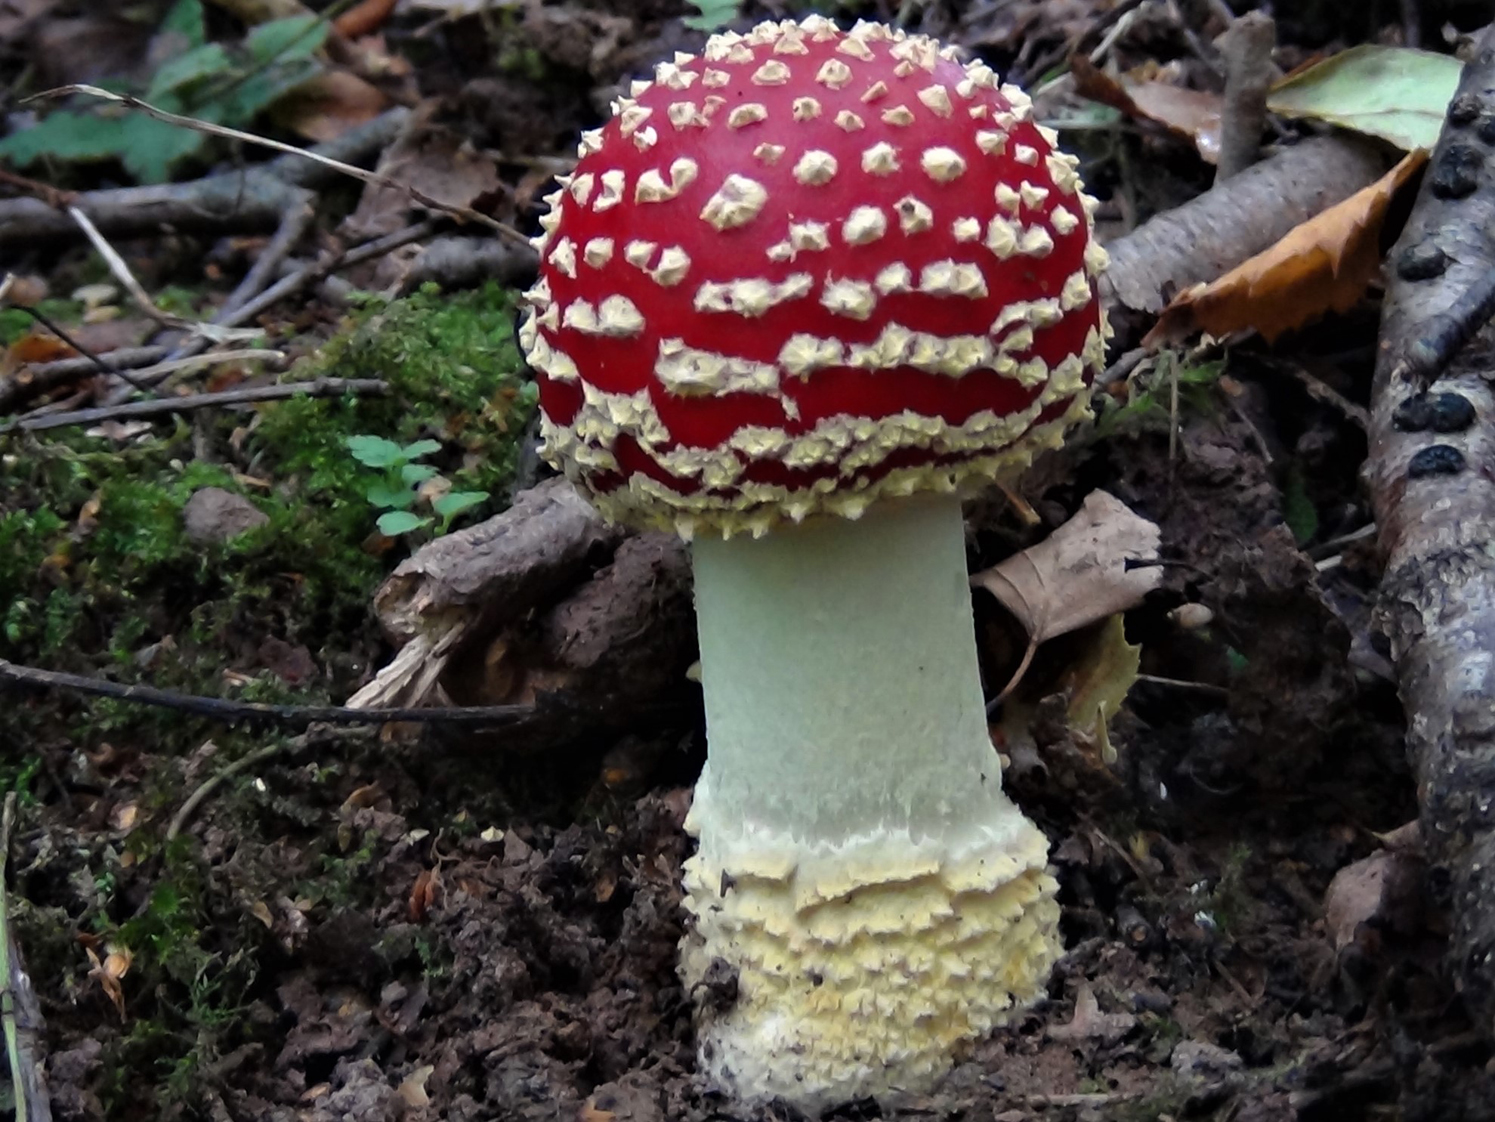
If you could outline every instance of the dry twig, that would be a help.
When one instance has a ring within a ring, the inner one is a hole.
[[[13,431],[38,431],[127,418],[151,417],[206,408],[218,408],[300,396],[321,397],[360,393],[379,394],[386,392],[388,384],[378,379],[319,378],[311,381],[284,383],[218,392],[155,399],[47,415],[25,417],[0,426],[0,436]],[[195,358],[160,364],[174,369],[200,361]],[[248,351],[242,355],[282,357],[276,351]],[[206,356],[213,359],[223,356]]]

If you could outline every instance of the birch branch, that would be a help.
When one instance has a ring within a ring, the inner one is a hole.
[[[1487,1035],[1495,1030],[1495,548],[1495,479],[1488,466],[1495,462],[1495,332],[1477,294],[1495,271],[1495,29],[1492,24],[1465,70],[1406,229],[1390,257],[1373,400],[1370,455],[1365,469],[1373,494],[1386,564],[1377,621],[1390,642],[1407,716],[1407,749],[1416,775],[1422,832],[1428,847],[1433,895],[1451,911],[1450,962],[1469,1013]],[[1462,317],[1473,331],[1461,347],[1449,319]]]

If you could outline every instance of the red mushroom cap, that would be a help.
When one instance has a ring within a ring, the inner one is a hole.
[[[584,489],[608,517],[649,526],[761,533],[776,522],[828,510],[855,517],[877,496],[951,489],[1020,471],[1037,449],[1058,446],[1069,423],[1088,414],[1088,385],[1103,363],[1105,328],[1093,281],[1105,263],[1071,157],[1054,149],[1055,133],[1031,122],[1029,99],[981,63],[961,64],[935,41],[866,22],[845,33],[821,16],[713,36],[700,57],[678,55],[617,103],[608,125],[584,137],[576,172],[553,197],[540,239],[541,269],[521,337],[540,384],[546,456]]]

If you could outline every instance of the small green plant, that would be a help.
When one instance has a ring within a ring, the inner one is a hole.
[[[382,475],[369,484],[365,494],[371,506],[384,511],[377,523],[380,533],[394,537],[430,526],[434,519],[417,514],[412,509],[425,495],[424,485],[438,478],[437,468],[416,461],[441,449],[440,441],[425,439],[402,445],[380,436],[356,435],[346,438],[345,444],[354,458],[366,466],[382,471]],[[486,491],[448,491],[429,500],[429,506],[441,521],[436,533],[444,535],[457,515],[490,498]]]
[[[254,26],[241,42],[227,45],[208,41],[201,0],[178,0],[157,30],[154,43],[164,61],[143,85],[119,78],[98,83],[116,92],[133,93],[158,109],[232,127],[248,126],[259,112],[321,71],[314,55],[326,38],[328,23],[312,13],[273,20]],[[0,140],[0,154],[22,168],[45,157],[70,161],[116,159],[143,184],[165,181],[178,163],[202,153],[210,141],[204,133],[163,122],[143,113],[113,105],[93,104],[51,112],[35,125]]]
[[[1120,404],[1101,394],[1095,432],[1097,440],[1120,435],[1136,435],[1150,431],[1167,431],[1172,411],[1172,394],[1176,384],[1179,413],[1208,415],[1216,409],[1216,388],[1226,364],[1218,360],[1188,366],[1176,353],[1164,350],[1150,367],[1140,368],[1128,381],[1125,401]]]

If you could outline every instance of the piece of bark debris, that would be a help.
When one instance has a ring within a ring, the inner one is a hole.
[[[1089,1040],[1096,1040],[1106,1044],[1116,1043],[1135,1027],[1138,1018],[1129,1013],[1102,1013],[1092,988],[1087,984],[1081,984],[1077,991],[1073,1016],[1068,1024],[1048,1028],[1049,1039],[1064,1042],[1077,1042]]]

